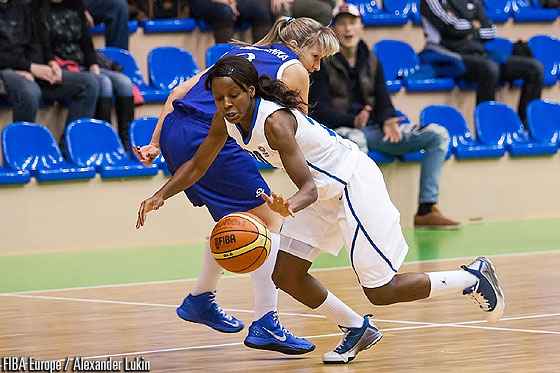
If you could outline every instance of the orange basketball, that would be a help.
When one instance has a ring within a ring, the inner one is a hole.
[[[231,272],[238,273],[248,273],[260,267],[268,257],[271,247],[271,243],[270,232],[263,222],[257,216],[244,212],[228,214],[217,222],[212,232],[210,240],[210,245],[213,256],[220,266]]]

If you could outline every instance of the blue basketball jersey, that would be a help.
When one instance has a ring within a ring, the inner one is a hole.
[[[274,44],[269,47],[258,47],[252,46],[240,47],[236,47],[225,54],[223,56],[236,55],[245,57],[253,63],[258,72],[259,76],[267,75],[272,79],[280,79],[285,69],[292,64],[300,63],[297,54],[285,46],[278,44]],[[178,99],[173,102],[174,108],[205,122],[210,123],[214,114],[217,109],[211,92],[205,89],[205,83],[208,72],[207,71],[182,99]]]

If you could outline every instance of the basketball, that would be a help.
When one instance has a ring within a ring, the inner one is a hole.
[[[263,264],[269,255],[271,247],[271,241],[269,229],[265,225],[257,216],[244,212],[228,214],[217,222],[212,232],[210,240],[210,245],[213,256],[220,266],[231,272],[238,273],[247,273],[255,270]]]

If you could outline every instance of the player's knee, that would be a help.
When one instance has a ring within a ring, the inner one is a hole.
[[[394,278],[390,282],[380,287],[374,288],[363,288],[365,294],[369,301],[374,305],[389,305],[397,302],[396,301],[393,295],[393,288]]]

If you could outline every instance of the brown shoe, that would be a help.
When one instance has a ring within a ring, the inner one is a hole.
[[[461,227],[461,223],[450,219],[443,216],[439,210],[433,205],[431,213],[422,216],[414,215],[414,227],[417,228],[443,229],[457,229]]]

